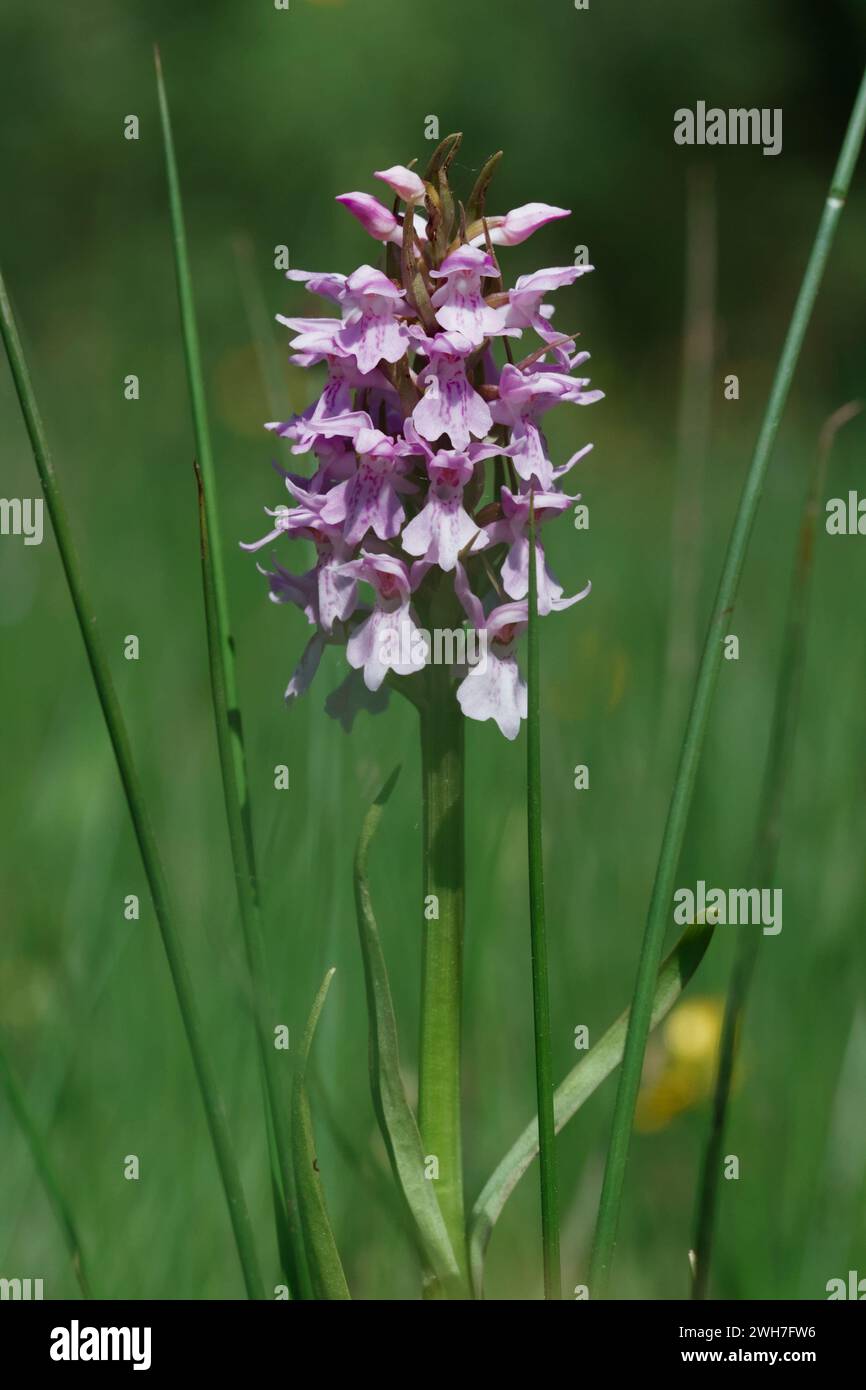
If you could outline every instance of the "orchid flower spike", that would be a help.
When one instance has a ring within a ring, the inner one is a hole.
[[[534,511],[538,614],[541,619],[575,605],[589,593],[589,584],[567,596],[544,554],[547,530],[580,499],[561,490],[565,475],[593,446],[574,439],[565,464],[550,457],[545,417],[559,407],[594,404],[603,397],[582,374],[590,354],[553,326],[553,294],[568,292],[593,268],[553,262],[505,284],[506,267],[497,257],[545,228],[555,254],[557,222],[568,210],[541,202],[529,202],[503,215],[486,215],[476,206],[468,228],[444,159],[430,183],[404,163],[377,170],[374,176],[395,197],[393,210],[368,190],[340,194],[337,200],[384,249],[380,267],[364,262],[348,274],[289,270],[286,280],[327,302],[326,315],[281,316],[294,366],[323,375],[315,399],[300,412],[266,425],[272,440],[288,454],[275,466],[285,490],[282,503],[269,507],[266,534],[243,547],[257,553],[271,602],[299,610],[312,632],[285,693],[289,701],[299,698],[340,648],[350,670],[325,702],[328,712],[350,730],[358,713],[381,713],[392,690],[425,690],[420,674],[440,649],[459,652],[461,644],[436,642],[437,623],[450,614],[454,633],[482,644],[484,660],[454,668],[447,687],[468,719],[494,722],[506,739],[516,739],[526,712],[526,688],[518,663],[519,642],[528,622],[530,509]],[[304,560],[292,567],[289,557],[300,541]]]

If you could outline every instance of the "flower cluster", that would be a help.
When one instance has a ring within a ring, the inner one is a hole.
[[[578,374],[590,354],[576,351],[573,335],[554,331],[548,295],[593,268],[575,265],[538,270],[505,290],[495,248],[515,246],[567,210],[530,202],[504,216],[484,216],[485,195],[498,155],[484,167],[466,207],[454,199],[447,176],[460,137],[449,137],[435,153],[424,179],[403,165],[375,173],[395,194],[392,210],[367,193],[348,193],[337,199],[383,247],[382,270],[365,263],[349,275],[289,270],[286,277],[335,305],[332,317],[277,317],[293,333],[291,361],[303,367],[325,366],[328,380],[312,406],[289,421],[267,426],[311,466],[304,475],[279,468],[293,503],[275,508],[269,533],[245,549],[257,551],[283,538],[313,542],[316,562],[306,573],[292,573],[275,560],[266,574],[272,600],[300,607],[314,631],[285,694],[292,700],[308,689],[327,643],[344,644],[351,672],[325,706],[349,728],[358,708],[382,709],[391,687],[402,688],[428,666],[428,624],[467,623],[485,640],[485,663],[452,671],[457,700],[467,718],[494,719],[504,735],[513,740],[526,713],[526,689],[514,651],[528,620],[530,525],[536,536],[538,613],[544,615],[569,607],[589,593],[589,586],[568,598],[546,564],[540,529],[580,499],[560,490],[559,482],[591,447],[588,443],[558,468],[550,458],[541,423],[545,413],[560,402],[586,406],[603,396]],[[514,345],[527,333],[536,343],[518,361]]]

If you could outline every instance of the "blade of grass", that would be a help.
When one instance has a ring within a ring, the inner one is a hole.
[[[173,247],[184,351],[199,475],[200,523],[211,687],[227,823],[248,966],[267,1121],[279,1167],[279,1178],[271,1171],[272,1192],[283,1194],[283,1209],[274,1211],[279,1249],[294,1252],[291,1267],[284,1270],[292,1296],[311,1293],[304,1251],[295,1205],[295,1185],[292,1167],[288,1096],[282,1094],[284,1088],[272,1035],[273,1016],[260,911],[260,897],[225,574],[222,558],[217,491],[178,171],[169,108],[159,52],[155,48],[155,70],[168,185]]]
[[[306,1068],[312,1042],[318,1022],[335,971],[332,967],[325,976],[312,1008],[303,1040],[294,1081],[292,1105],[292,1143],[297,1176],[298,1202],[315,1298],[325,1300],[347,1300],[351,1297],[331,1227],[316,1158],[315,1140],[306,1083]]]
[[[213,710],[236,887],[250,977],[252,1003],[262,1083],[269,1158],[277,1160],[277,1171],[271,1170],[271,1185],[275,1200],[275,1225],[282,1263],[292,1297],[313,1295],[296,1208],[296,1195],[287,1097],[282,1096],[283,1083],[277,1053],[273,1045],[273,1013],[267,981],[267,970],[254,864],[246,856],[241,801],[232,753],[231,720],[219,614],[217,609],[215,575],[203,476],[196,463],[204,601]]]
[[[590,1268],[590,1291],[593,1298],[606,1297],[616,1237],[633,1121],[650,1021],[653,989],[661,955],[677,869],[722,656],[722,641],[729,625],[770,456],[835,233],[861,147],[866,123],[866,75],[864,71],[778,364],[752,461],[748,470],[728,546],[697,677],[663,837],[634,989],[632,1010],[617,1093]]]
[[[861,410],[859,403],[849,403],[829,419],[821,438],[801,514],[797,554],[791,584],[787,619],[776,689],[775,704],[749,883],[768,885],[775,875],[781,836],[782,809],[799,713],[819,502],[832,444],[837,430]],[[760,931],[740,926],[724,1014],[710,1126],[704,1153],[698,1190],[692,1266],[692,1299],[700,1300],[707,1295],[728,1108],[738,1040],[761,941]]]
[[[159,51],[155,47],[155,66],[160,117],[166,165],[173,249],[185,359],[198,465],[201,472],[208,532],[212,543],[211,562],[219,653],[230,726],[230,743],[236,788],[241,810],[245,874],[251,878],[253,888],[257,895],[257,880],[246,767],[224,564],[222,556],[217,488],[208,420],[204,383],[177,163],[170,116]]]
[[[393,1184],[390,1173],[372,1156],[369,1145],[356,1144],[346,1130],[319,1073],[314,1072],[312,1080],[312,1097],[317,1109],[321,1113],[332,1140],[347,1170],[361,1186],[366,1194],[373,1198],[401,1234],[414,1239],[405,1204]]]
[[[4,1048],[0,1044],[0,1078],[14,1116],[26,1140],[36,1169],[60,1227],[82,1295],[86,1300],[92,1297],[90,1281],[86,1269],[82,1245],[72,1214],[39,1127],[30,1113],[24,1093],[12,1068]]]
[[[159,51],[155,48],[155,65],[160,116],[166,165],[173,249],[184,350],[197,459],[202,478],[205,515],[212,547],[210,561],[218,652],[230,726],[230,746],[237,798],[240,803],[244,876],[251,878],[251,886],[257,897],[257,881],[246,768],[224,565],[222,557],[218,500],[191,275],[188,256],[179,178],[170,116]]]
[[[482,1296],[484,1255],[494,1227],[514,1189],[539,1152],[539,1130],[536,1116],[527,1126],[495,1169],[472,1208],[469,1224],[469,1247],[473,1286],[477,1298]],[[558,1134],[607,1077],[616,1069],[622,1058],[629,1015],[627,1009],[571,1070],[554,1092],[555,1129]],[[697,969],[708,947],[714,929],[711,925],[699,924],[688,927],[661,967],[654,994],[651,1027],[655,1027],[671,1010]]]
[[[468,1295],[432,1182],[426,1176],[424,1150],[418,1125],[405,1095],[400,1069],[397,1030],[388,976],[371,901],[367,872],[368,850],[399,772],[397,768],[385,784],[365,816],[356,851],[354,878],[357,918],[364,968],[369,1024],[369,1059],[371,1087],[375,1111],[397,1185],[407,1205],[415,1239],[426,1266],[446,1296],[461,1298]]]
[[[162,938],[198,1082],[229,1211],[247,1292],[251,1298],[264,1298],[253,1235],[222,1098],[219,1093],[201,1023],[192,982],[181,941],[170,909],[166,882],[105,650],[99,637],[95,614],[87,593],[25,359],[4,281],[0,274],[0,328],[77,619],[118,768]]]
[[[534,498],[530,495],[529,528],[528,679],[527,760],[527,808],[531,959],[538,1128],[539,1133],[542,1245],[545,1299],[558,1300],[562,1298],[557,1176],[555,1140],[554,1098],[544,886],[541,793],[539,654]]]

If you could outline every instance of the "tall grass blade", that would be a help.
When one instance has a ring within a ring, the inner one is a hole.
[[[325,976],[312,1008],[303,1040],[295,1076],[292,1104],[292,1133],[293,1153],[296,1169],[298,1202],[314,1296],[323,1300],[347,1300],[351,1297],[331,1227],[316,1158],[315,1140],[306,1082],[306,1068],[315,1031],[335,971],[332,967]]]
[[[542,1246],[545,1298],[557,1300],[562,1298],[557,1174],[555,1140],[554,1098],[544,886],[541,790],[539,655],[537,596],[537,568],[534,501],[530,495],[529,530],[528,676],[527,761],[527,815],[532,983],[538,1128],[540,1148],[540,1175]]]
[[[273,1019],[260,910],[260,900],[247,777],[225,575],[222,559],[217,491],[177,162],[167,97],[159,52],[155,49],[155,69],[168,184],[173,247],[185,359],[197,456],[207,632],[212,695],[226,814],[239,908],[251,981],[252,1002],[265,1095],[266,1114],[279,1167],[279,1180],[271,1174],[272,1191],[283,1193],[283,1209],[276,1209],[277,1238],[282,1251],[293,1250],[292,1266],[284,1271],[293,1295],[310,1291],[302,1240],[297,1220],[291,1153],[288,1091],[279,1072],[279,1059],[273,1045]]]
[[[321,1074],[314,1073],[312,1081],[312,1100],[330,1134],[331,1139],[344,1164],[367,1196],[373,1198],[398,1231],[414,1241],[414,1235],[404,1201],[394,1185],[391,1175],[371,1152],[369,1144],[362,1140],[359,1144],[348,1133],[333,1101],[322,1080]]]
[[[166,164],[173,248],[184,349],[197,458],[203,481],[204,503],[212,549],[211,554],[216,622],[222,672],[229,717],[234,778],[241,809],[244,855],[247,867],[245,871],[257,892],[257,881],[245,759],[237,687],[234,650],[221,545],[218,500],[197,326],[178,170],[169,110],[159,51],[155,49],[155,65],[160,117]]]
[[[31,1153],[36,1169],[60,1227],[82,1295],[86,1300],[92,1297],[91,1286],[85,1265],[82,1245],[70,1207],[65,1197],[46,1144],[36,1122],[30,1113],[25,1096],[2,1045],[0,1045],[0,1082],[5,1091],[13,1114],[24,1136]]]
[[[397,1030],[389,982],[370,895],[367,866],[370,845],[398,775],[399,768],[390,777],[365,816],[355,856],[354,886],[358,926],[364,967],[369,1025],[369,1068],[374,1108],[396,1182],[408,1207],[415,1239],[424,1263],[444,1295],[463,1298],[468,1295],[435,1193],[435,1182],[426,1176],[424,1151],[419,1128],[405,1095],[400,1070]]]
[[[760,885],[770,884],[775,876],[780,844],[783,802],[798,720],[816,536],[816,522],[824,478],[835,433],[862,408],[855,402],[834,413],[822,435],[801,515],[797,551],[790,592],[786,626],[776,689],[775,705],[749,882]],[[727,1117],[737,1046],[762,937],[756,927],[740,926],[719,1044],[719,1057],[709,1132],[701,1167],[692,1262],[692,1298],[699,1300],[707,1295]]]
[[[606,1297],[615,1245],[632,1127],[651,1015],[653,990],[670,911],[675,878],[722,657],[722,640],[729,626],[769,460],[804,339],[862,143],[866,121],[866,76],[864,72],[780,357],[752,461],[747,474],[724,561],[718,591],[697,676],[661,848],[636,977],[630,1021],[618,1087],[590,1269],[590,1293],[593,1298]]]
[[[252,1003],[262,1084],[277,1240],[282,1264],[292,1297],[312,1293],[302,1237],[297,1217],[294,1172],[292,1165],[288,1094],[283,1095],[283,1080],[279,1073],[279,1059],[273,1044],[273,1017],[270,1003],[255,871],[245,855],[240,795],[231,748],[231,722],[216,595],[215,576],[203,477],[196,463],[204,603],[212,699],[226,813],[233,859],[237,894],[251,979]]]
[[[494,1227],[514,1189],[539,1153],[539,1133],[537,1119],[530,1122],[495,1169],[472,1208],[469,1223],[469,1248],[472,1277],[476,1297],[482,1297],[484,1256]],[[607,1077],[616,1069],[622,1058],[629,1016],[627,1009],[566,1076],[554,1093],[555,1130],[559,1133]],[[706,951],[713,933],[713,926],[700,924],[688,928],[661,967],[656,985],[651,1020],[653,1028],[670,1012],[697,969]]]
[[[104,647],[99,636],[95,615],[85,586],[20,340],[4,283],[0,275],[0,327],[72,601],[120,775],[157,919],[200,1089],[249,1297],[265,1297],[252,1232],[222,1098],[219,1094],[203,1032],[186,959],[170,908],[165,878]]]

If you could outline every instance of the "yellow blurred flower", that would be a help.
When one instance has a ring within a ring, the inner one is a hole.
[[[714,1087],[718,1050],[724,1011],[724,997],[718,996],[686,999],[674,1009],[650,1044],[637,1105],[635,1123],[638,1132],[649,1133],[662,1129],[680,1113],[708,1099]]]

